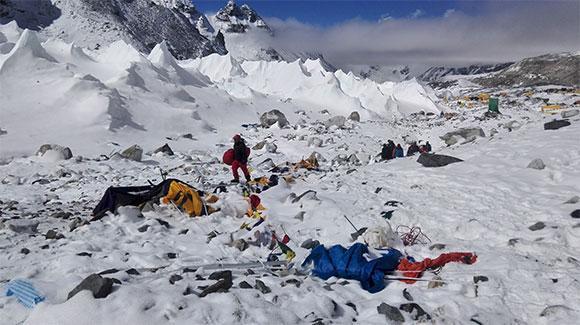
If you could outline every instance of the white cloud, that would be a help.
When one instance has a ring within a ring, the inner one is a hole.
[[[393,18],[390,14],[386,13],[382,15],[381,16],[378,21],[379,23],[387,21],[394,19]]]
[[[455,13],[456,13],[456,9],[450,9],[446,10],[443,16],[444,18],[448,18]]]
[[[425,15],[425,11],[424,11],[420,9],[416,9],[413,13],[410,14],[410,18],[412,19],[416,19],[420,17]]]
[[[302,52],[320,52],[331,62],[339,66],[358,64],[382,64],[387,65],[410,64],[461,64],[506,62],[540,54],[580,50],[578,39],[578,26],[580,22],[580,1],[571,2],[518,2],[512,5],[504,3],[492,3],[473,16],[457,11],[449,12],[445,17],[416,19],[404,18],[390,19],[388,24],[359,20],[352,20],[327,28],[305,24],[296,20],[267,19],[269,25],[274,28],[276,36],[273,40],[276,47]]]

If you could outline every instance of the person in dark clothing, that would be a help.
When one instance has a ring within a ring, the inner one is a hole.
[[[396,148],[395,149],[395,157],[397,158],[404,157],[404,151],[400,144],[397,144]]]
[[[420,151],[420,150],[416,142],[414,142],[414,143],[410,145],[407,152],[407,156],[411,156]]]
[[[388,140],[387,148],[388,152],[388,159],[394,159],[395,157],[395,151],[396,147],[393,141],[392,140]]]
[[[388,148],[387,144],[383,144],[381,152],[381,160],[387,160],[388,158]]]
[[[431,144],[430,144],[428,140],[425,145],[426,149],[427,152],[431,152],[432,150]]]
[[[247,163],[249,154],[248,153],[248,149],[243,138],[239,135],[235,135],[233,138],[234,142],[234,160],[232,164],[233,179],[232,182],[239,183],[239,178],[238,169],[241,168],[247,181],[251,181],[250,173],[247,168]]]

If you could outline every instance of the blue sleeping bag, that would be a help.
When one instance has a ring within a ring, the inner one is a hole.
[[[360,281],[362,288],[371,293],[375,293],[380,291],[385,288],[384,277],[386,272],[395,271],[402,256],[401,252],[395,249],[389,249],[382,257],[369,261],[362,255],[368,253],[368,247],[361,243],[356,243],[347,249],[339,245],[335,245],[327,249],[322,245],[315,247],[303,263],[302,266],[306,266],[311,263],[314,263],[313,274],[325,280],[333,276]]]

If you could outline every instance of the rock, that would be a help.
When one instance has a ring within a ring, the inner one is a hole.
[[[545,228],[545,223],[541,222],[536,222],[536,223],[529,227],[528,228],[529,230],[534,231],[540,230]]]
[[[99,272],[98,275],[104,275],[118,273],[119,271],[119,270],[115,268],[110,268],[112,269],[109,269]]]
[[[68,212],[60,211],[61,212],[57,212],[50,215],[51,218],[53,218],[68,219],[71,215],[72,217],[72,213]]]
[[[171,225],[166,221],[158,218],[154,219],[161,225],[169,229],[170,227],[171,229]]]
[[[267,152],[270,153],[276,153],[278,148],[276,144],[274,143],[267,143],[265,147]]]
[[[477,137],[485,137],[485,134],[482,128],[478,127],[472,128],[462,128],[455,131],[449,132],[444,135],[440,137],[449,146],[454,144],[458,142],[458,137],[462,138],[466,140],[470,139],[474,139]]]
[[[555,121],[548,122],[544,124],[544,130],[555,130],[571,125],[571,124],[569,121],[565,120],[553,120]]]
[[[233,286],[231,271],[228,272],[220,272],[220,275],[223,276],[223,277],[213,284],[204,289],[203,290],[200,294],[199,297],[204,297],[211,293],[220,292],[226,292]]]
[[[72,220],[72,221],[69,225],[69,231],[71,232],[73,231],[80,226],[86,224],[80,217],[76,217],[76,218]]]
[[[45,236],[46,239],[56,239],[56,240],[64,238],[64,235],[61,234],[52,229],[48,230]]]
[[[242,289],[251,289],[252,287],[248,282],[244,281],[243,281],[239,283],[238,287]]]
[[[269,169],[276,167],[276,165],[271,158],[268,158],[266,159],[257,165],[258,168]]]
[[[348,158],[348,162],[351,164],[356,165],[360,165],[361,161],[360,160],[357,156],[356,154],[351,154]]]
[[[512,238],[508,240],[508,246],[516,246],[514,245],[520,241],[520,238]]]
[[[249,246],[249,244],[243,239],[238,239],[234,241],[233,240],[232,246],[236,248],[241,251],[245,251]]]
[[[432,245],[429,247],[429,250],[441,250],[445,249],[446,245],[445,244],[441,244],[437,243]]]
[[[256,280],[256,284],[255,284],[254,288],[258,290],[263,294],[266,294],[271,292],[271,289],[267,286],[265,285],[263,281],[259,280]]]
[[[479,276],[474,276],[473,279],[474,283],[485,282],[489,281],[489,278],[487,276],[477,275]]]
[[[320,201],[317,196],[317,192],[313,190],[309,190],[294,198],[292,199],[292,203],[295,203],[300,201],[304,199],[307,200],[309,200]]]
[[[422,153],[418,158],[417,162],[421,164],[425,167],[441,167],[450,164],[458,162],[462,162],[463,160],[451,156],[436,154],[426,153]]]
[[[327,160],[319,153],[315,151],[311,153],[311,154],[307,159],[312,161],[312,160],[316,159],[319,162],[326,162]]]
[[[12,220],[8,220],[6,223],[7,228],[17,233],[25,233],[32,234],[37,232],[37,230],[39,223],[38,221],[35,221],[23,219],[14,219]]]
[[[566,204],[575,204],[579,202],[580,202],[580,197],[578,196],[574,196],[572,197],[568,200],[565,202],[563,203]]]
[[[576,209],[578,210],[575,210],[570,214],[572,218],[576,218],[576,219],[580,218],[580,209]]]
[[[227,279],[232,279],[232,271],[230,270],[225,270],[221,271],[217,271],[212,273],[208,276],[208,279],[212,280]]]
[[[278,123],[279,127],[281,128],[285,127],[289,125],[289,123],[285,115],[280,111],[276,109],[275,109],[261,115],[260,119],[260,123],[262,127],[268,128],[277,123]]]
[[[126,159],[140,162],[142,160],[143,150],[140,146],[136,145],[133,145],[122,152],[121,151],[120,156]]]
[[[414,300],[411,294],[409,293],[407,288],[404,288],[402,294],[403,292],[403,296],[406,300],[410,301],[413,301]]]
[[[348,158],[346,154],[340,154],[333,158],[332,161],[333,164],[342,165],[346,164],[348,162]]]
[[[138,230],[138,231],[142,233],[147,231],[149,228],[151,226],[146,224],[136,229]]]
[[[112,291],[113,283],[113,279],[109,278],[103,277],[97,274],[91,274],[86,278],[70,292],[69,292],[67,300],[70,299],[78,293],[83,290],[88,290],[92,292],[94,298],[104,298],[108,296]]]
[[[411,318],[414,320],[421,321],[430,320],[431,316],[422,309],[418,304],[414,303],[406,303],[400,305],[399,309],[411,314]]]
[[[327,129],[334,126],[338,128],[342,128],[346,122],[346,118],[343,116],[335,116],[331,118],[324,122],[324,125]]]
[[[173,285],[174,284],[179,281],[183,279],[183,277],[182,276],[177,274],[172,274],[174,275],[171,275],[169,279],[169,283]]]
[[[305,211],[300,211],[294,218],[295,219],[299,219],[297,220],[303,221],[304,219]]]
[[[301,244],[301,246],[302,248],[307,249],[312,249],[320,245],[320,242],[318,240],[308,239]]]
[[[444,284],[446,283],[442,282],[442,278],[439,276],[434,276],[432,280],[430,282],[429,280],[428,287],[430,289],[432,289],[444,286]]]
[[[310,137],[307,143],[309,147],[321,147],[323,143],[323,140],[317,137]]]
[[[27,248],[22,248],[20,251],[20,253],[26,255],[30,253],[30,250]]]
[[[546,167],[544,163],[541,159],[537,158],[533,160],[528,164],[527,168],[533,168],[531,169],[541,170],[545,168]]]
[[[572,309],[564,305],[550,305],[552,306],[548,306],[540,313],[540,317],[545,317],[556,313],[559,311],[564,311],[569,312],[567,311],[572,311]]]
[[[126,270],[125,272],[130,275],[140,275],[140,272],[133,268]]]
[[[388,321],[389,320],[395,322],[403,322],[405,321],[404,317],[401,312],[397,308],[392,306],[385,303],[381,303],[377,308],[378,313],[381,314],[385,315]]]
[[[570,110],[561,112],[562,119],[563,118],[570,118],[580,114],[580,111],[577,109],[572,109],[574,110]]]
[[[348,117],[349,120],[357,122],[360,122],[360,115],[357,111],[353,111]]]
[[[264,140],[259,142],[251,148],[253,149],[251,150],[259,150],[263,149],[267,142],[268,141]]]
[[[169,156],[173,156],[174,154],[173,150],[170,147],[166,142],[164,145],[158,148],[153,152],[154,154],[158,153],[162,153]],[[140,161],[140,160],[141,159],[137,160]]]
[[[67,160],[73,157],[72,150],[68,147],[61,146],[56,144],[44,144],[37,151],[36,155],[41,156],[49,156],[56,160]]]
[[[177,254],[172,252],[170,252],[166,254],[167,258],[170,259],[175,259],[177,256]]]
[[[181,135],[181,139],[182,138],[193,140],[196,140],[191,133],[189,133]]]

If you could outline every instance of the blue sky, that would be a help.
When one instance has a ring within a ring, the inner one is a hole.
[[[409,0],[403,1],[384,0],[380,1],[309,1],[305,0],[297,1],[269,0],[263,1],[236,1],[237,5],[247,4],[258,12],[262,17],[276,17],[282,19],[294,18],[305,23],[321,26],[329,26],[353,19],[358,19],[372,21],[377,21],[383,17],[402,18],[408,18],[414,15],[418,18],[430,18],[443,16],[447,10],[453,9],[460,10],[465,13],[476,13],[490,1],[413,1]],[[225,5],[227,1],[214,1],[192,0],[196,7],[203,12],[215,12]]]

